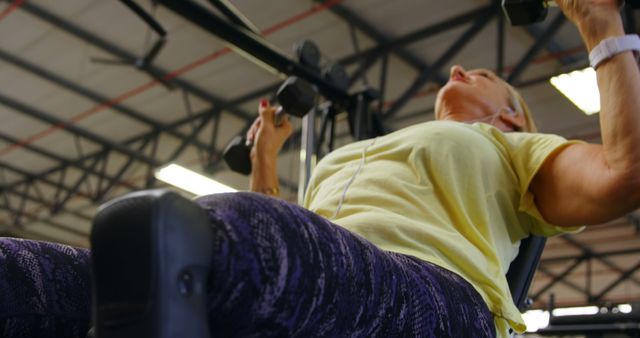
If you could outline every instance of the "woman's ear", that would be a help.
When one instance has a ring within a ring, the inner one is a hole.
[[[524,129],[526,122],[523,112],[514,111],[511,107],[504,107],[500,113],[500,118],[502,122],[508,126],[514,131],[520,131]]]

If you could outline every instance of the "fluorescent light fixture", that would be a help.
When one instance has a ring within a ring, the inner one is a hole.
[[[529,310],[522,314],[524,320],[527,327],[527,332],[535,332],[548,326],[550,317],[549,311],[543,310]],[[556,316],[579,315],[594,315],[599,313],[600,309],[596,306],[588,306],[584,307],[558,308],[553,310],[553,315]],[[621,304],[616,307],[622,313],[630,313],[633,307],[629,304]]]
[[[632,310],[632,306],[629,304],[621,304],[617,306],[621,313],[630,313]]]
[[[570,73],[557,76],[550,79],[551,84],[587,115],[592,115],[600,112],[600,98],[599,91],[597,86],[596,73],[593,68],[589,67],[582,70],[577,70]]]
[[[549,324],[549,320],[550,316],[548,311],[540,310],[530,310],[525,312],[522,316],[525,322],[527,328],[527,332],[535,332],[542,328],[546,328]]]
[[[560,308],[554,309],[552,313],[554,317],[555,316],[581,315],[593,315],[599,313],[599,308],[596,306],[586,306],[584,307],[580,307]]]
[[[199,196],[217,193],[232,192],[236,192],[237,190],[209,178],[173,163],[165,166],[155,171],[155,177],[162,181]]]

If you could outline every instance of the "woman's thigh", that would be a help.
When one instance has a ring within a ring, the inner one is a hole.
[[[9,338],[26,337],[58,338],[63,337],[85,337],[89,328],[91,313],[90,304],[91,300],[89,250],[74,248],[60,244],[11,238],[0,238],[0,336]]]
[[[214,255],[210,280],[209,315],[212,331],[224,336],[326,336],[383,337],[400,336],[423,337],[482,337],[495,335],[492,317],[479,295],[466,281],[451,272],[415,258],[381,250],[362,238],[305,209],[284,201],[250,193],[236,193],[207,196],[198,201],[208,212],[214,231]]]

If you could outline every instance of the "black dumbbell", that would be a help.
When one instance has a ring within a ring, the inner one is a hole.
[[[551,0],[502,0],[502,7],[510,23],[515,26],[532,24],[536,22],[543,21],[547,15],[549,6],[556,6],[555,2]],[[640,8],[640,0],[627,0],[627,3],[633,8]]]
[[[300,118],[307,114],[315,105],[316,95],[316,91],[308,82],[296,77],[289,77],[280,87],[277,92],[276,96],[281,108],[276,111],[275,123],[278,125],[283,121],[285,114],[292,115]],[[231,170],[246,175],[251,174],[251,166],[250,153],[252,144],[248,143],[244,135],[237,135],[227,145],[223,153],[223,158]]]
[[[321,55],[319,50],[316,44],[309,40],[302,40],[294,45],[294,52],[297,58],[299,64],[308,68],[316,73],[320,71],[320,63]]]
[[[328,82],[332,84],[336,87],[344,91],[347,91],[349,87],[349,82],[350,80],[345,68],[341,64],[335,63],[330,63],[324,67],[321,73],[322,77]]]

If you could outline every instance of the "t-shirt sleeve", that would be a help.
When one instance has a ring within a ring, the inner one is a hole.
[[[569,227],[562,227],[553,225],[547,222],[538,209],[535,203],[534,196],[529,189],[531,182],[546,160],[555,153],[572,144],[583,143],[582,141],[569,141],[561,137],[556,135],[536,133],[507,133],[506,137],[509,143],[508,148],[509,150],[513,168],[519,180],[520,197],[519,206],[519,211],[529,215],[531,220],[531,225],[529,232],[535,235],[548,237],[563,233],[576,233],[583,230],[585,226]]]

